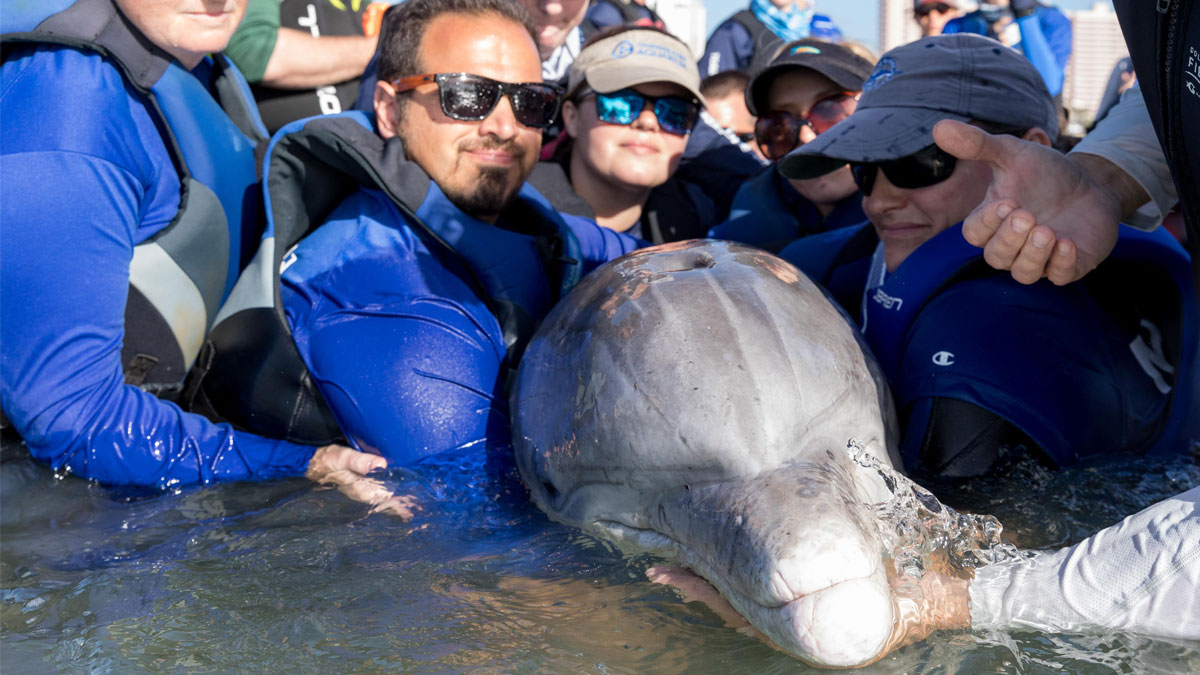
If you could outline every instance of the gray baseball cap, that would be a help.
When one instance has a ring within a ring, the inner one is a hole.
[[[1041,127],[1053,141],[1058,135],[1057,108],[1039,73],[1025,56],[989,38],[972,34],[954,34],[929,37],[896,48],[884,54],[865,83],[855,113],[780,160],[779,171],[788,178],[811,178],[824,175],[850,162],[876,162],[906,157],[933,144],[932,129],[938,120],[983,121],[1019,128]]]
[[[703,106],[707,104],[700,91],[700,78],[695,59],[686,44],[671,35],[652,29],[631,29],[603,39],[585,47],[573,63],[569,72],[567,98],[574,96],[585,84],[600,93],[609,93],[641,84],[656,82],[676,83],[688,90]]]

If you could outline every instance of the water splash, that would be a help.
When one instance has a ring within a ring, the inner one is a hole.
[[[852,438],[847,443],[847,454],[857,465],[877,473],[891,494],[891,498],[873,506],[882,539],[898,575],[919,581],[929,568],[963,578],[972,576],[974,568],[1006,560],[1031,557],[1033,553],[1023,551],[1001,539],[1002,525],[994,516],[981,514],[963,514],[941,503],[932,493],[883,463],[873,454],[867,451],[859,440]]]

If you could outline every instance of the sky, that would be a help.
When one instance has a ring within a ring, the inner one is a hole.
[[[879,27],[878,23],[879,7],[879,0],[815,0],[817,11],[831,17],[841,28],[848,37],[874,48],[878,46]],[[703,0],[707,10],[708,30],[711,34],[712,29],[736,12],[749,5],[749,0]],[[1058,0],[1052,4],[1063,10],[1076,10],[1090,8],[1095,0]]]

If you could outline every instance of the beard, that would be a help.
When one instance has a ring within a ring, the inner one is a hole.
[[[521,186],[521,182],[513,179],[511,170],[490,167],[479,168],[477,178],[468,188],[459,190],[451,186],[440,186],[448,199],[463,212],[473,217],[486,220],[499,214],[513,199]]]
[[[459,147],[460,158],[467,152],[475,150],[497,150],[509,153],[514,159],[514,165],[510,167],[480,166],[476,168],[474,177],[464,185],[440,185],[444,193],[451,202],[468,215],[485,220],[495,217],[515,198],[528,172],[525,160],[527,154],[524,148],[511,141],[499,141],[488,139],[466,143]]]

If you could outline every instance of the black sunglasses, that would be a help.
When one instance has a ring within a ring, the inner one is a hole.
[[[507,83],[468,73],[441,73],[415,75],[397,79],[392,82],[396,94],[407,92],[425,83],[434,82],[438,86],[441,109],[446,116],[459,121],[482,121],[490,115],[503,95],[509,98],[516,119],[525,126],[543,128],[552,124],[557,115],[563,92],[562,88],[552,84],[540,83]]]
[[[927,15],[935,11],[939,13],[945,13],[954,9],[950,5],[942,3],[930,3],[921,6],[914,11],[915,16],[919,18]]]
[[[918,189],[931,186],[941,182],[950,177],[956,167],[956,158],[942,150],[936,145],[931,145],[915,153],[898,159],[874,163],[850,163],[850,168],[855,182],[864,196],[870,196],[876,181],[878,172],[882,171],[887,178],[894,186],[904,189]]]

